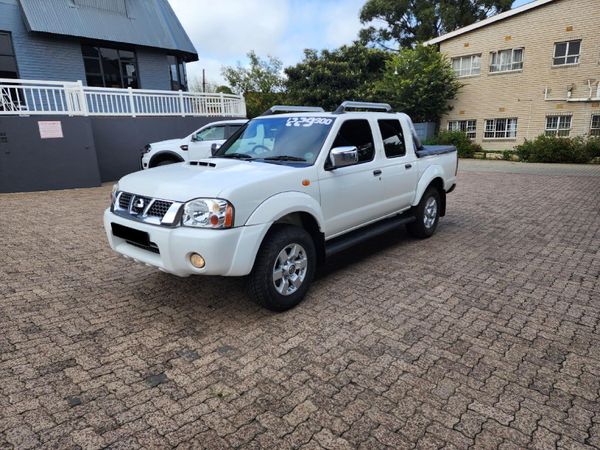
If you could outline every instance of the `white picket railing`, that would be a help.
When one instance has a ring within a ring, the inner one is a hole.
[[[196,93],[192,92],[88,87],[83,85],[81,81],[75,82],[65,82],[11,79],[0,79],[0,115],[57,115],[80,116],[204,116],[246,117],[246,106],[243,96],[218,93]]]

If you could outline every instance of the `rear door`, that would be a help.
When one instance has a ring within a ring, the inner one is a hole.
[[[382,202],[384,198],[384,188],[380,177],[381,161],[376,155],[374,135],[369,121],[365,119],[348,119],[342,123],[331,147],[328,152],[333,148],[345,146],[356,146],[359,151],[359,160],[357,164],[332,170],[327,164],[320,169],[320,181],[321,202],[325,223],[325,236],[329,238],[378,219],[385,214]]]
[[[406,140],[405,136],[412,137],[410,130],[404,130],[398,118],[377,119],[377,127],[381,137],[382,150],[383,156],[381,164],[383,187],[384,185],[385,209],[388,213],[392,213],[409,208],[414,198],[418,177],[418,170],[414,153]]]

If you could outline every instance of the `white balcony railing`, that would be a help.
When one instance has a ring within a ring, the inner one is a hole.
[[[205,116],[246,117],[246,108],[244,98],[238,95],[215,93],[196,93],[192,92],[88,87],[84,86],[81,81],[71,82],[44,81],[0,78],[0,115],[57,115],[80,116]]]

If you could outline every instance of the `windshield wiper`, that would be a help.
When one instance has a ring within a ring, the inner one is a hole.
[[[232,154],[227,154],[219,155],[216,157],[226,158],[245,159],[250,160],[255,159],[250,155],[242,153],[230,153]]]
[[[289,155],[282,155],[278,156],[274,156],[262,158],[261,159],[268,161],[291,161],[306,162],[307,160],[303,158]]]

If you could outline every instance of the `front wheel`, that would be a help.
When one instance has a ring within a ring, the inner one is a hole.
[[[316,250],[312,238],[304,229],[289,225],[283,225],[277,227],[268,234],[260,249],[248,281],[249,294],[254,301],[270,310],[277,311],[284,311],[292,308],[302,301],[308,290],[314,274],[316,265]]]
[[[437,189],[430,187],[424,194],[420,202],[415,209],[415,221],[407,225],[407,228],[410,234],[419,238],[427,238],[431,236],[435,233],[439,221],[440,205],[440,195]]]

